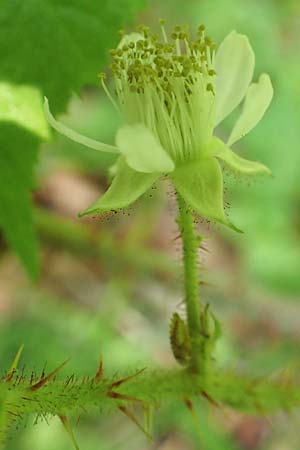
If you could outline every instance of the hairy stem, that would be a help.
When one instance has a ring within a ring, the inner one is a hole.
[[[134,371],[121,377],[113,376],[102,376],[102,370],[97,372],[96,376],[80,379],[73,375],[62,378],[48,378],[53,374],[58,372],[59,368],[41,380],[37,379],[32,383],[31,378],[16,374],[7,381],[7,376],[0,380],[0,449],[4,447],[8,430],[18,421],[30,414],[37,414],[42,418],[54,415],[61,417],[76,416],[84,411],[91,411],[99,406],[104,414],[108,412],[131,406],[151,407],[176,401],[180,402],[184,398],[193,399],[201,396],[215,407],[219,408],[223,405],[249,413],[272,413],[280,409],[287,410],[300,405],[300,396],[299,383],[291,378],[291,374],[278,376],[277,379],[259,378],[252,378],[221,370],[212,377],[208,383],[199,376],[185,370],[164,370],[154,371],[148,370]]]
[[[196,233],[192,214],[182,197],[178,194],[178,201],[179,213],[178,222],[182,238],[184,270],[184,281],[185,299],[187,315],[187,321],[191,345],[191,356],[190,369],[200,374],[204,374],[204,368],[205,361],[202,357],[203,337],[203,331],[201,325],[201,311],[199,299],[199,292],[200,282],[198,266],[198,249],[201,242],[201,237]]]

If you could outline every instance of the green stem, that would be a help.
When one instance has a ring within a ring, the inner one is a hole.
[[[203,356],[203,336],[201,322],[201,312],[199,297],[200,280],[198,266],[198,249],[201,242],[201,237],[196,233],[192,214],[182,197],[178,194],[178,199],[179,215],[178,222],[181,234],[183,247],[184,277],[185,300],[186,306],[188,327],[191,346],[191,356],[190,369],[194,372],[201,373],[205,372]]]
[[[293,381],[282,375],[277,379],[242,376],[229,371],[220,370],[215,378],[210,381],[207,392],[202,378],[182,370],[155,370],[132,371],[119,378],[114,375],[107,375],[98,382],[92,377],[77,377],[71,372],[69,376],[49,380],[46,384],[39,388],[33,390],[30,378],[25,377],[21,380],[15,375],[10,381],[0,380],[1,415],[0,426],[0,447],[10,421],[14,423],[17,418],[37,413],[44,417],[51,415],[74,415],[83,410],[90,410],[99,406],[103,414],[117,409],[121,405],[133,405],[139,403],[148,406],[155,406],[180,401],[184,398],[198,398],[202,394],[207,399],[212,398],[216,404],[220,403],[248,413],[271,413],[281,409],[287,410],[300,405],[300,394],[297,380]]]

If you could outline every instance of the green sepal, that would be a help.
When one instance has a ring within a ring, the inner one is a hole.
[[[117,165],[117,172],[108,190],[93,204],[86,210],[79,214],[80,217],[91,214],[107,212],[127,207],[135,201],[151,187],[160,175],[156,173],[149,174],[138,172],[129,167],[126,163],[123,158],[120,158]]]
[[[206,219],[224,224],[233,228],[226,216],[224,212],[223,199],[223,181],[221,168],[216,160],[211,157],[207,157],[195,161],[191,161],[180,166],[170,175],[172,179],[176,189],[184,199],[187,204],[191,207],[201,216]]]
[[[186,322],[177,314],[179,313],[174,313],[171,320],[170,327],[170,341],[173,354],[175,358],[181,365],[185,366],[189,364],[191,355],[191,347],[188,328]]]
[[[200,317],[202,336],[202,340],[201,353],[203,361],[203,364],[206,364],[206,369],[207,373],[211,372],[215,363],[214,354],[218,340],[222,337],[222,330],[221,325],[210,309],[209,304],[206,304],[205,308],[201,311]]]
[[[201,326],[203,333],[206,338],[206,347],[209,354],[211,354],[217,342],[222,336],[222,329],[221,324],[214,314],[212,312],[208,303],[205,307],[200,317]]]
[[[221,160],[232,170],[236,172],[248,175],[265,174],[271,175],[271,170],[261,163],[257,162],[250,161],[241,157],[234,152],[222,141],[217,138],[213,138],[211,149],[212,155]]]

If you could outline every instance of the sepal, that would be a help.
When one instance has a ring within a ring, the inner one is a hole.
[[[92,214],[114,211],[119,209],[128,207],[130,205],[149,189],[159,176],[159,174],[155,173],[149,174],[138,172],[129,167],[122,157],[120,158],[117,165],[117,172],[108,190],[92,205],[86,210],[79,214],[80,217]]]

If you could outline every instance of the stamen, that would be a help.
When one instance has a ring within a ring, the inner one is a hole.
[[[104,73],[102,73],[98,74],[99,79],[100,77],[101,84],[108,98],[117,112],[120,114],[120,110],[114,99],[112,97],[108,89],[104,80],[105,80],[106,76]]]
[[[168,40],[164,25],[165,25],[165,21],[162,19],[161,18],[159,22],[160,24],[161,30],[163,38],[165,43],[168,43]]]

